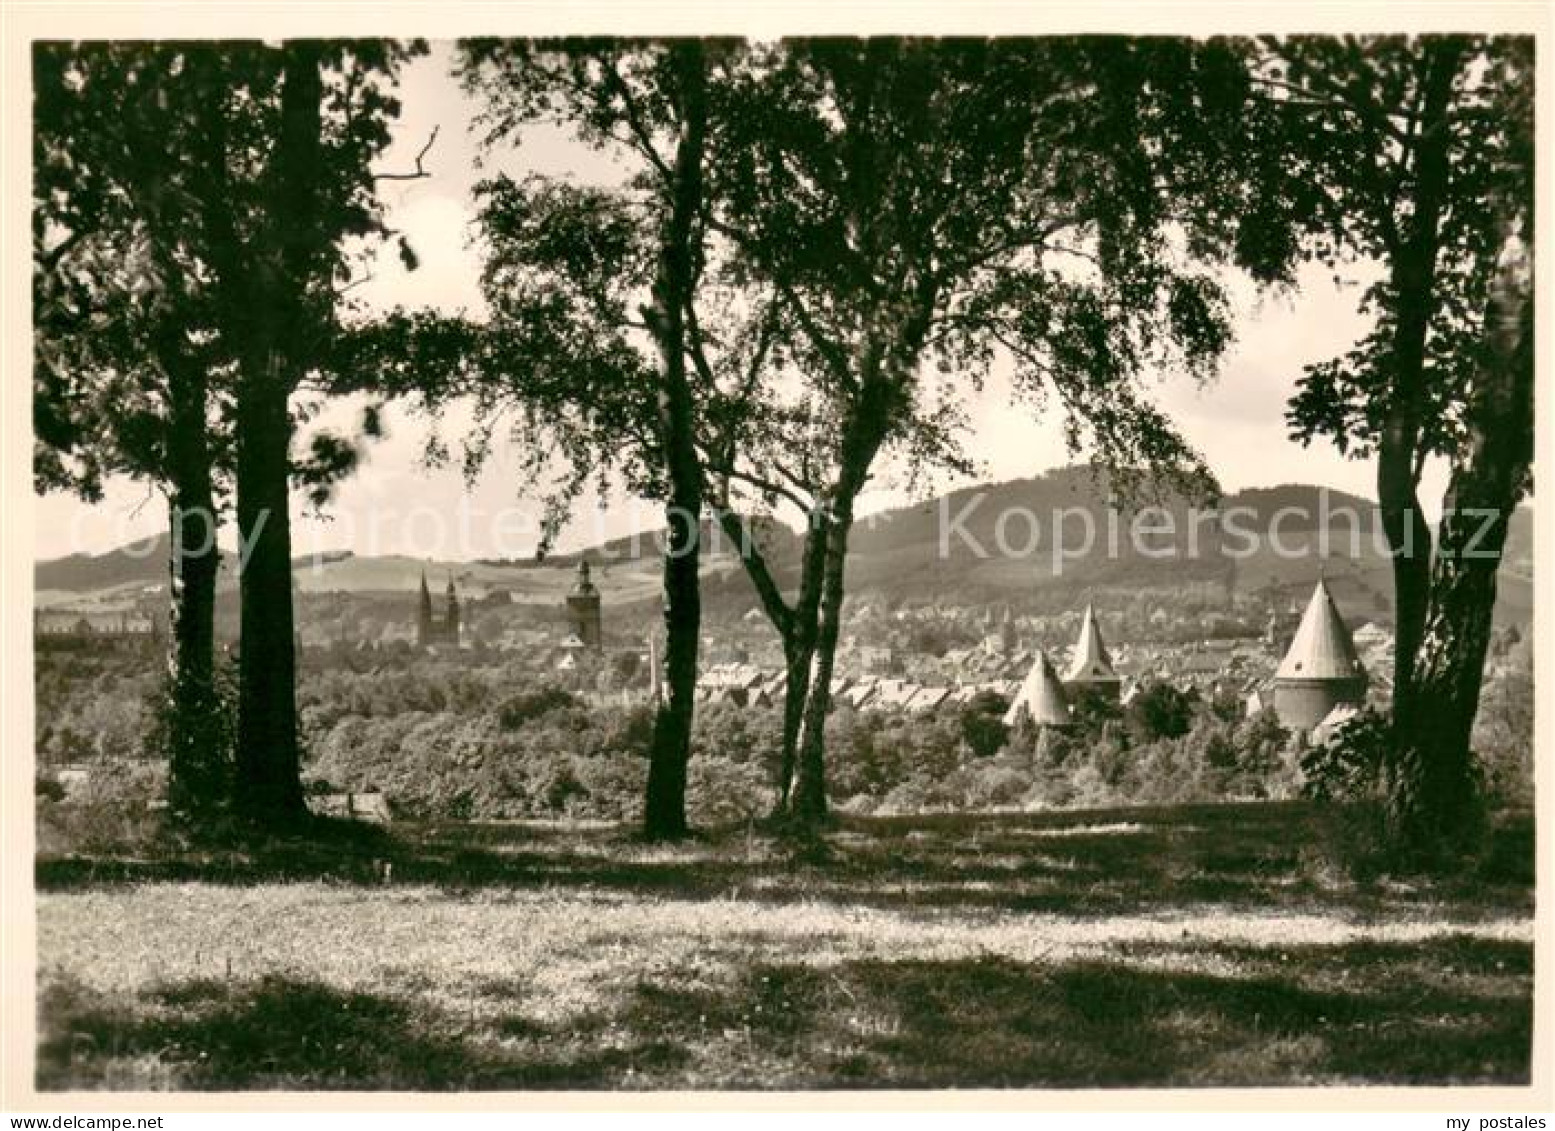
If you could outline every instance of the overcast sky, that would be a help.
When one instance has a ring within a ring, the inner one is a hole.
[[[1369,268],[1363,264],[1334,279],[1326,268],[1307,269],[1295,295],[1260,294],[1244,280],[1235,280],[1237,340],[1216,383],[1202,390],[1186,379],[1161,374],[1153,388],[1157,400],[1208,459],[1226,490],[1299,481],[1320,484],[1372,497],[1372,464],[1341,459],[1329,444],[1306,449],[1286,439],[1283,409],[1305,364],[1342,354],[1366,331],[1369,322],[1355,309]],[[490,172],[567,174],[589,182],[614,180],[621,166],[551,129],[530,133],[521,148],[489,158],[480,170],[470,124],[477,109],[449,74],[448,49],[439,46],[408,69],[403,86],[404,110],[383,169],[407,170],[435,125],[441,132],[425,163],[433,175],[424,181],[384,182],[388,225],[407,234],[422,263],[409,274],[392,254],[383,255],[358,293],[374,304],[478,311],[478,257],[469,242],[471,186]],[[517,477],[513,459],[500,454],[468,489],[456,467],[429,470],[420,465],[427,425],[404,411],[391,410],[387,437],[373,445],[358,473],[342,486],[324,516],[296,513],[294,531],[296,553],[335,548],[447,558],[524,555],[533,552],[539,505]],[[166,530],[166,503],[144,485],[112,483],[103,503],[90,507],[58,494],[36,499],[36,556],[47,559],[75,552],[97,553]],[[983,460],[982,481],[1029,477],[1067,462],[1057,416],[1039,420],[1010,402],[1006,370],[1000,370],[971,410],[971,451]],[[659,525],[653,508],[630,499],[590,499],[558,543],[564,549]],[[900,504],[911,498],[886,480],[864,500],[866,512]],[[1432,510],[1446,478],[1439,466],[1428,474],[1421,500]],[[348,422],[357,405],[333,409],[328,419]],[[933,494],[961,483],[943,477],[933,484]]]

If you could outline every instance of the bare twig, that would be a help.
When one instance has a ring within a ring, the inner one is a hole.
[[[427,141],[415,157],[415,168],[413,172],[407,173],[389,173],[373,174],[372,181],[405,181],[422,179],[432,176],[422,165],[425,158],[434,145],[439,133],[440,127],[435,125]]]

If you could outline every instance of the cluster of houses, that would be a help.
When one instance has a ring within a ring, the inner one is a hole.
[[[1352,636],[1339,613],[1325,582],[1319,580],[1293,637],[1273,675],[1247,688],[1246,711],[1249,716],[1271,707],[1283,726],[1319,742],[1360,710],[1370,684]],[[1039,654],[1004,718],[1009,725],[1025,722],[1040,728],[1061,729],[1072,724],[1072,705],[1080,696],[1099,695],[1114,703],[1129,701],[1121,679],[1104,644],[1093,609],[1087,606],[1078,643],[1062,678],[1044,654]]]
[[[1358,711],[1369,691],[1386,693],[1386,656],[1392,640],[1386,629],[1367,623],[1352,636],[1338,612],[1325,581],[1319,580],[1282,654],[1277,619],[1272,616],[1263,640],[1209,639],[1181,645],[1141,644],[1113,653],[1107,646],[1095,608],[1087,604],[1062,673],[1039,646],[1021,646],[1022,631],[1007,607],[1001,619],[986,613],[981,642],[917,664],[910,678],[899,669],[886,675],[861,642],[851,642],[833,684],[833,702],[855,710],[923,715],[959,707],[988,691],[1010,701],[1004,721],[1057,729],[1072,725],[1075,705],[1084,697],[1098,696],[1112,704],[1127,705],[1145,682],[1158,679],[1215,693],[1242,695],[1248,716],[1272,708],[1284,726],[1318,740]],[[565,597],[566,631],[561,635],[529,629],[526,652],[554,670],[588,678],[610,655],[603,636],[601,597],[587,562],[579,562],[574,584]],[[34,631],[41,647],[157,641],[157,620],[140,605],[131,610],[37,610]],[[748,707],[779,706],[785,697],[783,673],[742,658],[709,664],[700,674],[697,700]],[[436,610],[423,573],[415,612],[414,639],[419,649],[437,653],[468,648],[459,594],[450,577],[441,610]],[[662,672],[652,638],[644,651],[635,641],[625,649],[647,658],[632,683],[656,700],[662,695]],[[1363,653],[1379,676],[1369,680]]]
[[[948,706],[964,704],[983,691],[993,691],[1005,696],[1012,693],[1013,681],[997,681],[931,686],[900,678],[839,675],[832,682],[832,701],[857,710],[887,710],[923,715]],[[704,670],[698,680],[697,697],[699,702],[731,704],[750,707],[777,706],[783,702],[785,678],[782,673],[772,674],[753,664],[737,662],[714,664]]]
[[[1004,722],[1056,729],[1072,726],[1075,707],[1082,697],[1097,696],[1113,704],[1126,705],[1138,692],[1143,677],[1195,684],[1205,672],[1152,665],[1133,679],[1124,678],[1105,642],[1095,608],[1087,604],[1076,641],[1062,675],[1041,648],[1025,655],[1015,648],[1009,616],[984,645],[984,653],[1030,659],[1024,679],[996,678],[935,685],[898,678],[840,675],[833,687],[834,700],[855,709],[925,714],[967,703],[981,692],[992,691],[1011,701]],[[1370,685],[1365,665],[1324,581],[1319,580],[1274,674],[1249,672],[1233,648],[1200,652],[1219,670],[1214,687],[1242,692],[1249,716],[1272,707],[1283,726],[1318,741],[1361,709]],[[783,697],[783,676],[749,663],[727,662],[708,667],[698,681],[698,700],[750,706],[778,705]],[[1385,630],[1368,624],[1362,631],[1367,647],[1383,648],[1388,638]]]
[[[125,646],[154,648],[161,643],[162,631],[158,618],[142,603],[133,608],[108,608],[92,609],[72,608],[34,609],[34,638],[36,647],[51,650],[77,650]]]

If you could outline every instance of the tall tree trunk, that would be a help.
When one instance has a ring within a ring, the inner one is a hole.
[[[1398,438],[1391,444],[1385,439],[1379,450],[1377,484],[1380,520],[1390,548],[1394,596],[1394,633],[1392,711],[1395,720],[1408,715],[1413,701],[1412,667],[1419,644],[1429,603],[1432,533],[1417,499],[1414,442]]]
[[[819,620],[799,743],[796,772],[788,811],[799,828],[815,828],[827,815],[824,750],[826,719],[830,709],[831,689],[845,587],[845,570],[848,536],[852,521],[853,496],[839,492],[832,500],[823,521],[826,526],[824,565],[819,606]]]
[[[808,700],[809,683],[814,654],[813,638],[809,644],[785,643],[785,678],[781,746],[776,785],[776,797],[772,816],[779,816],[788,812],[797,768],[799,741]]]
[[[775,814],[783,814],[789,811],[798,763],[800,737],[810,696],[812,669],[819,632],[820,611],[829,535],[828,525],[816,516],[807,516],[805,539],[802,552],[800,585],[785,643],[785,692],[782,741]]]
[[[267,218],[267,241],[256,258],[252,309],[237,314],[246,321],[237,397],[237,520],[245,556],[241,564],[241,632],[237,798],[239,809],[260,823],[281,823],[304,815],[297,728],[295,630],[292,583],[289,496],[291,423],[288,402],[306,365],[305,349],[319,323],[313,302],[321,281],[315,277],[328,242],[321,232],[318,180],[322,170],[322,83],[318,45],[308,40],[286,43],[279,132],[275,157],[275,187]]]
[[[1441,217],[1449,186],[1449,134],[1447,117],[1462,48],[1456,41],[1441,40],[1432,47],[1425,67],[1421,136],[1415,154],[1416,181],[1412,213],[1406,222],[1403,241],[1393,257],[1392,278],[1398,310],[1392,338],[1391,386],[1378,448],[1377,487],[1380,519],[1392,553],[1395,629],[1393,676],[1393,714],[1395,721],[1410,714],[1413,698],[1413,664],[1429,606],[1432,536],[1416,495],[1423,463],[1419,445],[1424,410],[1424,367],[1439,253]]]
[[[170,648],[171,716],[169,730],[169,806],[180,818],[199,818],[224,802],[229,788],[222,737],[225,727],[214,679],[214,605],[220,557],[216,542],[217,525],[206,420],[208,384],[203,364],[187,355],[178,342],[168,341],[160,351],[169,386],[168,458],[170,478]]]
[[[831,706],[831,688],[844,599],[847,547],[857,498],[867,482],[873,462],[900,411],[928,329],[936,295],[931,276],[921,279],[905,319],[886,317],[884,333],[865,335],[857,355],[858,398],[843,429],[834,488],[811,521],[824,530],[825,538],[817,633],[799,745],[797,772],[789,808],[790,817],[801,829],[817,827],[827,816],[825,773],[825,722]]]
[[[785,679],[782,740],[773,817],[786,813],[796,769],[798,745],[808,696],[817,629],[827,529],[809,515],[802,547],[800,581],[794,604],[790,607],[748,525],[728,504],[726,495],[716,505],[716,514],[723,529],[740,550],[741,559],[770,621],[778,632],[783,645]]]
[[[831,706],[831,688],[845,592],[845,570],[849,535],[853,521],[856,498],[867,480],[869,469],[888,428],[890,390],[878,377],[873,345],[865,345],[864,394],[854,419],[844,434],[836,485],[830,497],[823,500],[815,521],[824,532],[823,570],[820,585],[818,626],[799,743],[795,781],[789,805],[789,815],[800,828],[816,828],[827,816],[825,773],[825,722]]]
[[[669,550],[664,563],[665,671],[666,695],[655,716],[644,810],[644,835],[651,840],[674,840],[688,833],[685,798],[695,694],[700,627],[699,558],[696,520],[684,520],[692,501],[684,496],[669,508]]]
[[[1496,595],[1497,576],[1511,514],[1526,491],[1534,447],[1533,410],[1534,379],[1531,237],[1524,244],[1518,216],[1510,219],[1487,305],[1484,357],[1470,392],[1464,423],[1469,437],[1450,479],[1431,583],[1431,604],[1413,668],[1415,697],[1409,714],[1395,719],[1396,742],[1389,772],[1389,822],[1395,843],[1408,855],[1424,862],[1447,860],[1471,843],[1478,827],[1477,780],[1469,742],[1480,693]]]
[[[660,354],[659,427],[669,494],[667,506],[668,544],[664,563],[665,667],[668,695],[656,714],[644,808],[644,835],[651,840],[679,839],[688,833],[685,802],[700,631],[699,546],[704,477],[695,446],[694,403],[687,375],[684,312],[694,285],[694,228],[701,205],[706,116],[704,59],[699,41],[685,39],[672,48],[677,78],[680,124],[650,308],[645,312]]]
[[[280,359],[273,356],[268,363],[252,363],[261,373],[242,377],[237,398],[237,524],[243,552],[240,562],[241,639],[236,798],[238,810],[260,823],[282,823],[303,813],[296,714],[294,616],[288,502],[290,421]]]
[[[847,529],[852,523],[852,499],[839,500],[833,509],[835,517],[826,539],[826,575],[821,583],[821,615],[810,671],[810,689],[805,696],[804,725],[799,736],[799,757],[787,812],[800,828],[812,829],[826,819],[826,717],[832,707],[832,673],[837,665],[837,639],[841,629],[841,609],[843,605],[843,575],[847,560]]]

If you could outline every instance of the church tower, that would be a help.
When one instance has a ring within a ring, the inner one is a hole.
[[[1070,725],[1071,715],[1064,688],[1045,653],[1039,651],[1031,670],[1005,715],[1003,721],[1007,726],[1016,726],[1023,718],[1037,728],[1061,728]]]
[[[1274,680],[1274,707],[1282,725],[1293,730],[1311,731],[1340,703],[1359,704],[1364,697],[1368,679],[1349,633],[1332,600],[1325,581],[1320,579]]]
[[[1087,603],[1078,639],[1070,665],[1064,677],[1065,688],[1072,694],[1097,694],[1114,703],[1120,699],[1121,679],[1117,673],[1102,638],[1093,605]]]
[[[579,560],[576,582],[566,598],[566,604],[573,631],[587,649],[597,652],[602,650],[602,632],[600,596],[590,577],[590,569],[587,561]]]

